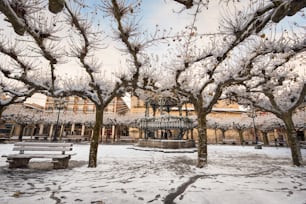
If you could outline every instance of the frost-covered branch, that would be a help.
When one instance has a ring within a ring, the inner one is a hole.
[[[172,0],[174,1],[185,6],[187,10],[188,9],[191,8],[193,6],[194,2],[193,0]]]
[[[15,32],[19,35],[23,36],[26,31],[26,23],[23,18],[23,14],[24,16],[26,11],[24,8],[21,1],[15,0],[0,0],[0,12],[4,14],[9,22],[11,23],[13,27]],[[49,10],[53,13],[57,13],[63,10],[64,6],[65,0],[49,0]],[[27,2],[32,8],[42,2],[41,0],[35,0],[31,2],[32,3]]]
[[[23,84],[23,83],[16,81],[15,81],[1,77],[0,88],[0,117],[1,119],[2,113],[9,105],[17,103],[21,103],[25,101],[25,100],[33,95],[36,91],[35,89]]]
[[[292,16],[294,15],[302,9],[306,7],[306,2],[301,0],[288,0],[290,1],[284,0],[270,0],[264,8],[258,9],[257,14],[257,16],[261,16],[267,13],[270,13],[268,14],[267,19],[273,21],[271,22],[277,23],[279,22],[287,16]],[[172,0],[174,1],[185,6],[187,10],[188,9],[192,8],[195,2],[194,0]],[[261,25],[262,26],[263,26],[262,22],[258,21],[255,25],[257,25],[259,30]],[[231,0],[220,0],[220,3],[224,3],[223,2],[227,3]],[[257,3],[262,1],[255,1]],[[209,1],[207,1],[207,4],[209,4]],[[235,0],[232,1],[235,3]]]
[[[3,40],[0,43],[0,52],[5,55],[9,57],[13,60],[13,62],[17,64],[22,70],[20,74],[16,75],[13,70],[8,69],[9,65],[8,65],[4,67],[4,65],[0,65],[0,70],[1,72],[6,78],[19,81],[32,87],[33,87],[38,90],[49,90],[50,87],[44,84],[39,82],[35,82],[28,74],[33,68],[33,65],[29,63],[24,62],[24,60],[21,56],[20,52],[16,51],[15,48],[11,47],[11,48],[3,44]]]
[[[11,12],[15,13],[19,20],[24,23],[23,30],[28,34],[27,37],[21,38],[20,37],[20,41],[24,43],[31,49],[32,54],[36,53],[40,57],[44,58],[49,64],[50,68],[51,77],[50,81],[51,81],[50,87],[46,89],[53,94],[56,88],[55,85],[56,76],[55,75],[55,67],[58,63],[59,59],[62,55],[59,50],[64,50],[59,47],[58,39],[52,34],[57,33],[58,28],[52,18],[47,17],[46,11],[39,9],[43,7],[43,2],[39,0],[28,2],[11,0],[13,1],[5,1],[7,6],[9,6]],[[20,59],[18,59],[18,51],[14,50],[16,47],[10,47],[8,51],[2,52],[2,53],[7,55],[11,57],[11,59],[21,66],[22,72],[22,79],[25,84],[27,81],[33,85],[33,83],[27,74],[27,72],[34,68],[28,63],[22,63]],[[15,28],[13,24],[14,21],[9,21],[13,26]],[[4,46],[2,44],[2,51]],[[30,55],[28,52],[28,58]]]
[[[13,27],[15,32],[19,35],[24,35],[26,29],[25,28],[25,23],[22,18],[21,19],[11,6],[9,1],[7,0],[0,0],[0,12],[1,12],[5,15],[7,19],[5,19],[11,23]],[[21,11],[20,13],[22,13]]]
[[[139,53],[143,47],[142,43],[132,42],[131,38],[136,34],[134,32],[138,29],[132,24],[128,24],[127,22],[126,26],[123,22],[126,17],[134,12],[133,9],[136,9],[137,5],[126,5],[125,2],[119,2],[115,0],[110,0],[112,1],[107,1],[103,2],[102,8],[107,14],[112,16],[115,20],[117,24],[118,34],[119,39],[123,42],[127,49],[127,51],[131,57],[135,69],[136,70],[132,71],[132,77],[128,80],[131,80],[131,85],[133,89],[136,89],[139,78],[140,69],[143,65],[143,64],[140,59],[139,54]]]

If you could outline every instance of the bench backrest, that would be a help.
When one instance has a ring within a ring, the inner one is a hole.
[[[71,143],[45,143],[27,142],[18,142],[14,144],[13,151],[19,151],[20,154],[24,154],[24,151],[59,151],[63,154],[65,154],[66,151],[72,151],[73,144]]]

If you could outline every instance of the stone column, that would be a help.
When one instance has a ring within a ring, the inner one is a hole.
[[[52,138],[51,138],[53,134],[53,130],[54,124],[51,124],[49,134],[49,136],[50,142]]]
[[[105,136],[104,137],[105,131],[105,127],[103,126],[102,128],[101,141],[103,144],[103,139]]]
[[[113,140],[114,142],[115,140],[115,125],[112,125],[112,133],[111,137]]]
[[[84,136],[85,132],[85,124],[82,124],[81,135],[82,136]]]
[[[74,134],[75,126],[74,122],[71,126],[71,134],[74,135],[75,133]]]
[[[64,125],[62,124],[60,130],[60,134],[59,132],[60,141],[62,138],[64,129]]]
[[[39,135],[43,135],[44,125],[45,124],[40,124],[39,127]]]
[[[10,132],[10,136],[9,134],[10,137],[14,136],[16,125],[17,124],[13,124],[12,127],[11,131]]]
[[[105,131],[105,127],[103,125],[102,132],[102,137],[104,137]]]

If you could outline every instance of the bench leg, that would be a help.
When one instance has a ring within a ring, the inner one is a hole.
[[[9,164],[9,168],[27,168],[28,166],[28,165],[30,158],[13,158],[15,159],[10,159],[8,160]]]
[[[68,164],[70,159],[70,157],[66,157],[68,158],[63,158],[59,159],[55,158],[51,159],[53,160],[53,168],[56,169],[63,169],[68,168]]]

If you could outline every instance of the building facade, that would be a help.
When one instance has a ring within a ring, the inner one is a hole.
[[[44,108],[33,104],[23,104],[23,106],[18,112],[16,106],[7,111],[7,115],[11,115],[16,112],[14,116],[15,121],[9,121],[0,125],[1,134],[18,137],[23,136],[32,138],[46,138],[50,140],[54,137],[55,133],[59,139],[66,139],[70,137],[75,137],[89,141],[93,133],[93,127],[95,119],[95,105],[87,99],[83,99],[76,96],[72,96],[63,98],[59,107],[57,99],[48,96]],[[104,111],[104,120],[100,135],[100,141],[106,143],[111,143],[119,141],[136,141],[141,138],[145,138],[147,133],[140,128],[130,123],[140,118],[160,116],[162,114],[170,114],[176,116],[188,117],[196,120],[195,112],[192,104],[184,104],[180,107],[173,107],[162,110],[158,108],[152,108],[142,100],[133,96],[128,103],[122,97],[114,98]],[[220,100],[214,107],[209,117],[221,123],[230,118],[234,123],[244,117],[252,117],[249,112],[238,105],[225,100]],[[226,140],[236,141],[236,144],[240,144],[240,138],[239,131],[234,127],[223,128],[220,126],[216,126],[207,130],[208,140],[209,144],[220,143]],[[243,139],[249,142],[253,142],[257,140],[263,141],[263,134],[258,131],[254,133],[254,127],[243,128]],[[276,138],[282,138],[286,141],[285,132],[281,129],[277,129],[267,133],[269,142],[273,143]],[[192,139],[197,141],[198,136],[196,128],[184,132],[183,139]],[[305,140],[305,128],[298,132],[300,140]],[[161,138],[164,131],[160,130],[153,133],[155,138]],[[171,131],[170,135],[176,135],[180,134],[179,129]],[[126,122],[119,122],[120,118],[126,118]],[[267,114],[258,112],[256,114]]]
[[[220,100],[213,108],[211,113],[208,116],[208,118],[221,122],[230,119],[234,123],[238,123],[241,119],[248,117],[252,121],[252,116],[249,111],[240,106],[236,103],[233,103],[227,100]],[[239,131],[233,126],[229,126],[226,128],[216,125],[216,128],[207,128],[207,140],[209,144],[222,143],[225,141],[230,141],[230,143],[241,144],[241,140],[239,135]],[[157,108],[156,110],[150,106],[148,111],[148,104],[136,97],[132,97],[131,102],[131,112],[135,114],[143,114],[143,117],[148,116],[160,116],[161,111]],[[256,124],[254,123],[248,127],[243,129],[242,133],[245,143],[255,143],[256,141],[263,142],[263,135],[261,132],[256,130]],[[196,120],[195,112],[192,104],[184,104],[180,107],[172,107],[169,113],[170,115],[179,116],[191,117]],[[145,131],[140,129],[136,127],[130,127],[129,132],[130,136],[137,139],[146,137]],[[274,142],[276,138],[280,138],[284,135],[283,131],[278,129],[273,131],[269,132],[267,136],[270,143]],[[195,128],[192,130],[184,132],[184,139],[193,139],[197,141],[198,135],[197,129]],[[154,132],[155,138],[161,138],[163,131]],[[172,135],[179,134],[173,130]],[[264,114],[257,111],[257,115]],[[255,126],[255,132],[253,131]]]

